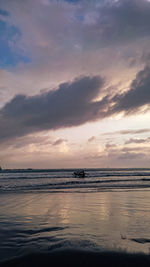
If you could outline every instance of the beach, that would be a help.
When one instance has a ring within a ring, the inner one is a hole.
[[[110,266],[117,267],[150,266],[150,129],[149,125],[150,109],[150,0],[13,0],[0,0],[0,164],[0,267],[43,267],[68,266],[83,267]]]
[[[149,210],[150,202],[150,191],[148,186],[149,176],[147,170],[143,175],[143,179],[147,179],[147,186],[143,187],[143,183],[139,186],[140,175],[138,176],[136,171],[137,182],[138,186],[130,187],[122,181],[120,188],[111,186],[103,187],[100,182],[95,189],[95,181],[93,177],[88,177],[89,181],[94,180],[93,186],[87,187],[79,187],[79,183],[70,187],[58,186],[50,190],[44,181],[44,177],[49,175],[46,173],[28,173],[10,173],[1,173],[1,183],[4,187],[4,176],[15,185],[1,190],[0,199],[0,258],[1,266],[44,266],[56,266],[60,265],[67,266],[112,266],[109,264],[115,264],[115,266],[130,266],[136,263],[136,266],[148,266],[150,262],[149,254],[150,248],[150,214]],[[42,176],[44,186],[34,191],[35,182]],[[15,187],[16,181],[15,177],[21,180],[21,175],[25,181],[21,182],[23,189]],[[30,185],[34,183],[32,187],[25,186],[27,176],[30,181]],[[67,172],[67,178],[58,178],[62,180],[67,179],[68,182],[73,179]],[[104,175],[100,175],[100,171],[96,181],[104,179]],[[114,176],[109,175],[105,180],[114,180]],[[64,172],[57,172],[57,176],[62,177]],[[124,174],[122,177],[117,179],[128,180]],[[45,179],[57,180],[53,176]],[[83,185],[84,180],[80,178],[79,182]],[[128,172],[128,178],[133,180],[133,174],[130,178]]]

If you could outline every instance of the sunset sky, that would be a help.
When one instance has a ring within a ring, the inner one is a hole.
[[[0,0],[0,165],[4,168],[41,168],[124,167],[150,167],[150,1],[145,0],[25,0]]]

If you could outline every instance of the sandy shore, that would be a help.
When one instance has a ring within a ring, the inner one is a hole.
[[[0,256],[1,266],[94,266],[134,266],[150,266],[149,257],[150,231],[149,217],[150,196],[149,191],[144,191],[120,192],[77,193],[18,193],[9,193],[0,195]]]

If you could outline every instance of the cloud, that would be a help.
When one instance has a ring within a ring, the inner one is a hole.
[[[14,142],[11,141],[13,140],[7,140],[1,144],[1,147],[6,148],[19,149],[23,149],[21,148],[26,147],[33,144],[37,146],[44,145],[44,146],[51,145],[52,145],[54,141],[53,142],[54,137],[50,136],[46,136],[42,133],[44,135],[32,134],[30,136],[30,134],[24,137],[25,136],[18,137],[14,139]]]
[[[60,84],[59,88],[50,91],[39,95],[28,97],[24,95],[18,95],[14,98],[8,103],[0,110],[0,126],[1,124],[0,139],[5,140],[13,137],[22,136],[30,133],[39,131],[55,129],[80,125],[86,122],[92,121],[104,116],[105,103],[108,101],[104,98],[99,101],[94,100],[98,97],[101,87],[103,86],[103,82],[102,78],[96,76],[94,77],[80,77],[79,79],[75,79],[72,83],[66,83]]]
[[[26,135],[35,132],[40,132],[40,131],[56,129],[81,125],[87,122],[95,121],[102,118],[112,116],[124,111],[125,114],[136,113],[142,107],[150,104],[150,92],[149,88],[150,84],[150,67],[146,67],[138,73],[135,79],[131,84],[130,88],[127,92],[118,94],[112,97],[107,89],[104,96],[103,88],[104,82],[100,76],[92,76],[94,77],[86,76],[77,78],[71,82],[68,82],[60,84],[57,89],[54,89],[47,92],[41,92],[41,94],[33,96],[17,95],[0,110],[0,123],[1,127],[0,136],[0,140],[5,140],[14,137]],[[133,134],[149,131],[148,129],[134,130]],[[131,130],[126,130],[119,133],[125,134],[129,134]],[[101,99],[97,100],[100,96],[101,93]]]
[[[150,128],[147,128],[143,129],[138,129],[132,130],[134,129],[123,130],[111,132],[107,132],[102,135],[119,135],[117,134],[121,135],[119,134],[124,135],[130,135],[141,134],[150,132]]]
[[[56,146],[62,144],[68,140],[64,139],[62,139],[60,138],[56,140],[53,144],[53,146]]]
[[[80,6],[78,5],[74,11],[72,15],[74,18],[75,27],[79,26],[78,27],[78,31],[74,31],[75,35],[75,38],[79,44],[85,48],[83,49],[88,49],[92,47],[96,48],[103,47],[129,44],[130,42],[134,42],[140,39],[149,38],[150,26],[150,15],[149,17],[150,9],[150,3],[146,0],[123,0],[115,1],[100,1],[99,5],[96,0],[89,3],[86,1],[80,1]]]
[[[149,105],[150,103],[150,67],[147,66],[137,74],[135,80],[131,83],[130,90],[122,94],[117,95],[116,94],[112,100],[115,102],[114,108],[113,106],[112,112],[120,112],[124,111],[126,113],[131,113],[135,112],[140,108],[145,105]]]
[[[135,153],[127,152],[123,153],[118,156],[118,160],[124,160],[122,161],[127,160],[128,163],[131,159],[132,162],[135,158],[135,160],[139,160],[142,159],[142,161],[144,156],[145,158],[145,154],[143,153]]]
[[[91,50],[92,47],[96,48],[128,43],[145,37],[149,37],[150,27],[150,3],[146,0],[142,0],[98,1],[78,1],[75,6],[72,2],[68,3],[64,1],[24,1],[19,3],[18,0],[9,1],[2,0],[2,5],[3,9],[9,12],[8,22],[18,27],[18,24],[22,33],[22,41],[20,41],[19,45],[24,47],[24,50],[32,51],[34,57],[35,55],[41,59],[41,54],[44,53],[44,58],[47,53],[51,54],[51,58],[59,52],[67,54],[67,52],[75,50],[78,48]],[[34,14],[28,11],[30,10],[35,10]],[[52,49],[53,53],[50,52]]]
[[[146,0],[121,0],[119,1],[109,1],[111,2],[106,1],[106,6],[105,4],[102,8],[102,19],[101,19],[103,23],[103,33],[102,35],[104,39],[111,43],[113,42],[117,43],[122,40],[122,42],[135,40],[135,38],[142,38],[145,36],[149,36],[150,24],[150,19],[149,15],[150,11],[150,3]]]
[[[77,1],[39,0],[35,1],[1,0],[0,20],[3,27],[7,27],[8,33],[2,35],[5,52],[2,56],[6,57],[5,70],[0,70],[1,85],[0,90],[0,127],[1,157],[5,150],[6,142],[9,148],[13,143],[12,152],[12,159],[19,149],[24,151],[27,146],[34,150],[33,143],[35,147],[35,154],[37,149],[57,152],[61,147],[65,150],[65,137],[67,131],[67,139],[80,139],[84,128],[79,129],[80,135],[72,134],[73,130],[67,130],[61,135],[56,136],[59,131],[55,133],[55,138],[46,137],[48,131],[81,125],[85,123],[111,117],[108,124],[114,129],[116,124],[112,125],[114,121],[112,117],[121,113],[120,120],[117,125],[121,122],[121,116],[135,114],[149,108],[149,99],[150,69],[147,65],[140,73],[138,68],[143,68],[143,63],[148,65],[150,60],[150,2],[146,0],[109,0]],[[95,149],[99,151],[97,143],[103,144],[106,154],[116,149],[110,156],[117,162],[117,148],[110,142],[114,142],[113,138],[108,138],[106,146],[102,139],[91,137],[88,141],[89,153]],[[150,129],[138,129],[134,130],[122,123],[124,130],[108,134],[135,135],[142,134],[141,143],[145,133],[149,133]],[[136,138],[132,138],[127,141],[135,148]],[[122,145],[126,138],[122,136],[116,142]],[[94,133],[94,124],[87,127],[91,136],[90,129]],[[103,79],[95,75],[106,76],[105,86],[103,86]],[[77,151],[77,160],[81,165],[79,158],[83,158]],[[125,119],[128,125],[132,125],[130,121]],[[99,127],[104,127],[105,123],[100,123]],[[12,68],[8,67],[11,58]],[[138,127],[139,121],[133,126]],[[27,58],[31,60],[26,65]],[[146,126],[146,121],[141,124]],[[98,157],[104,157],[100,153]],[[8,34],[11,29],[11,36]],[[44,137],[41,138],[44,130]],[[105,128],[101,128],[102,133]],[[49,155],[47,161],[49,165]],[[10,56],[14,57],[13,61]],[[73,81],[74,77],[78,78]]]
[[[150,138],[142,139],[132,138],[128,140],[124,143],[126,144],[130,144],[134,143],[137,144],[141,144],[145,143],[150,142]]]
[[[100,152],[96,151],[94,152],[85,156],[85,158],[91,165],[96,167],[99,166],[107,168],[110,167],[114,167],[118,168],[123,167],[129,168],[130,167],[145,167],[149,166],[149,147],[147,150],[147,147],[143,147],[142,153],[141,151],[141,147],[134,147],[136,146],[130,147],[126,147],[114,145],[114,146],[103,149],[105,150]]]
[[[14,70],[14,68],[10,70],[11,75],[5,78],[4,86],[8,86],[4,96],[3,93],[3,103],[10,99],[10,95],[9,88],[11,87],[11,97],[16,91],[18,95],[24,91],[28,94],[37,94],[41,88],[45,88],[52,83],[52,86],[73,78],[81,74],[86,75],[92,74],[97,75],[103,71],[109,74],[117,68],[119,72],[118,79],[123,81],[120,73],[122,68],[126,73],[125,64],[132,62],[138,61],[138,57],[142,55],[145,50],[145,42],[149,50],[149,39],[143,40],[143,35],[150,37],[149,30],[149,18],[150,3],[145,0],[100,1],[79,1],[75,4],[63,1],[54,1],[42,0],[34,1],[2,0],[1,5],[7,14],[5,23],[10,27],[16,27],[20,31],[19,40],[14,41],[13,50],[14,56],[17,50],[23,55],[30,58],[31,62],[28,64],[21,64],[25,67],[20,66]],[[35,13],[28,12],[33,9]],[[11,85],[7,85],[10,80]],[[137,40],[141,40],[140,44]]]
[[[150,128],[146,128],[148,129],[141,129],[133,130],[131,129],[127,130],[123,130],[115,132],[114,133],[124,134],[122,135],[127,134],[141,134],[150,132]]]
[[[110,143],[106,143],[105,148],[107,150],[114,149],[116,146],[116,144]]]
[[[89,138],[88,141],[88,142],[92,142],[96,140],[96,138],[97,137],[93,136]]]

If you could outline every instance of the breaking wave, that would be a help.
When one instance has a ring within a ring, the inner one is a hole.
[[[150,188],[150,169],[89,169],[84,170],[86,174],[85,178],[79,178],[73,177],[73,170],[17,170],[8,170],[0,172],[0,192],[21,191],[32,191],[47,190],[51,191],[58,190],[81,189],[98,190],[131,189]]]

